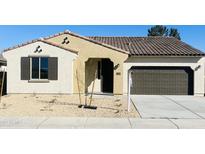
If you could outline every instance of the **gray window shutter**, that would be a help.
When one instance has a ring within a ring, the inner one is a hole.
[[[21,57],[21,80],[30,80],[30,58],[28,57]]]
[[[48,60],[48,79],[51,80],[58,80],[58,58],[56,57],[49,57]]]

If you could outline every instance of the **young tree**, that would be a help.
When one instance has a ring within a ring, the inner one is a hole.
[[[169,36],[175,37],[176,38],[180,40],[181,40],[180,34],[177,29],[173,28],[171,28],[169,32]]]
[[[148,30],[148,36],[168,36],[168,30],[166,26],[161,25],[157,25],[155,26],[154,26],[149,29]]]

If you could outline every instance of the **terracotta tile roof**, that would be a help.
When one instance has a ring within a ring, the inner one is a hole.
[[[47,41],[51,38],[52,38],[65,34],[67,34],[83,39],[93,43],[98,44],[105,47],[121,52],[127,54],[129,54],[129,52],[113,46],[99,42],[88,37],[82,36],[71,32],[67,30],[63,32],[62,32],[52,35],[39,39],[33,40],[19,45],[8,48],[3,50],[3,52],[18,48],[19,47],[32,43],[39,41],[50,43],[52,43]],[[60,46],[60,45],[55,44],[55,46],[57,46],[66,50],[67,49],[67,50],[77,52],[77,51]]]
[[[77,54],[79,52],[77,51],[72,49],[66,48],[58,44],[51,42],[47,40],[44,40],[43,38],[41,39],[37,39],[23,43],[19,45],[14,46],[3,50],[3,52],[4,52],[15,49],[21,47],[22,47],[29,44],[37,42],[39,42],[39,41],[53,46],[66,50]]]
[[[66,31],[62,32],[46,37],[39,39],[34,40],[3,50],[6,51],[11,50],[25,45],[39,41],[67,50],[76,53],[78,52],[72,49],[69,49],[57,44],[49,42],[48,39],[59,36],[64,34],[68,34],[88,41],[117,51],[127,54],[131,55],[146,56],[205,56],[205,53],[187,44],[172,37],[115,37],[93,36],[89,36],[87,37],[76,34],[66,30]]]
[[[66,31],[55,34],[44,38],[44,40],[48,40],[48,39],[52,38],[65,34],[69,34],[69,35],[77,37],[93,43],[103,46],[107,48],[109,48],[123,53],[128,54],[129,54],[129,51],[124,50],[108,44],[101,42],[85,36],[82,36],[78,34],[71,32],[67,30]]]
[[[173,37],[108,37],[94,36],[89,37],[89,38],[115,47],[129,52],[130,55],[152,56],[204,56],[205,54],[201,51],[177,39]]]

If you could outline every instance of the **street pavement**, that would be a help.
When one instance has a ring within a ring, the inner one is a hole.
[[[205,128],[205,120],[203,119],[152,119],[130,118],[87,118],[73,117],[71,118],[63,117],[12,117],[3,117],[5,118],[0,118],[0,128],[3,129],[193,129],[201,129]]]

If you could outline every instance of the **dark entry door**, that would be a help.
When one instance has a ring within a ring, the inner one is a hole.
[[[112,62],[108,59],[102,59],[102,92],[109,93],[113,93],[113,62]]]
[[[157,95],[193,95],[193,72],[190,68],[186,67],[182,68],[174,67],[137,67],[133,69],[132,77],[132,81],[131,92],[132,94]]]

